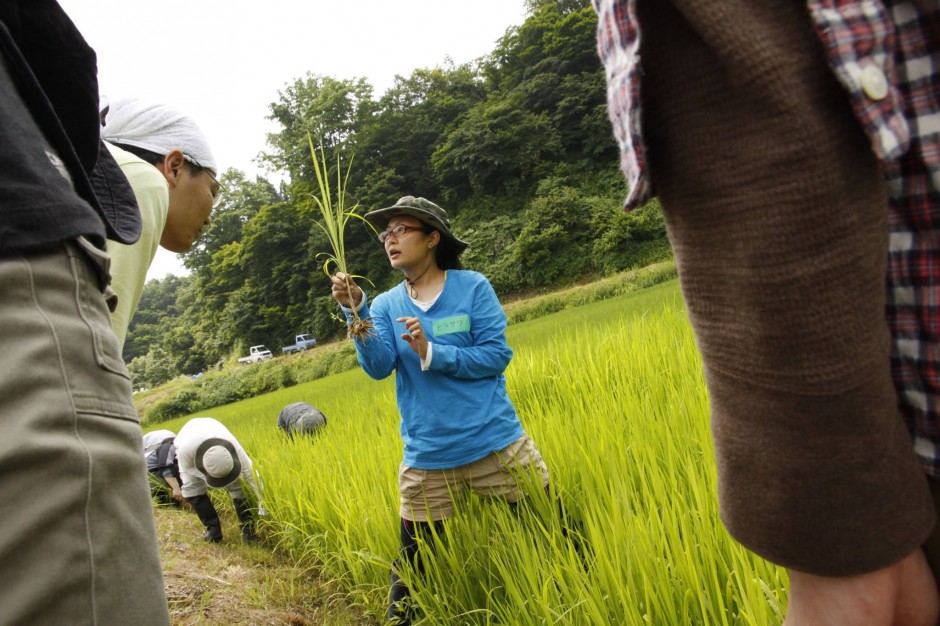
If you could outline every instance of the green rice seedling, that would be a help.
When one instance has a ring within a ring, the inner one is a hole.
[[[347,210],[346,205],[346,188],[353,161],[351,157],[345,175],[343,177],[338,154],[336,173],[337,198],[334,204],[328,180],[328,170],[325,153],[321,144],[320,151],[321,157],[319,161],[309,133],[308,142],[319,189],[319,196],[313,197],[320,211],[322,222],[317,222],[327,237],[333,252],[318,253],[317,257],[325,257],[323,270],[327,277],[331,277],[331,267],[344,274],[348,289],[352,278],[365,278],[349,274],[347,267],[344,238],[345,228],[350,218],[360,219],[375,231],[371,224],[355,212],[359,203]],[[365,339],[373,334],[373,324],[370,319],[361,320],[352,305],[354,321],[348,328],[349,337]]]

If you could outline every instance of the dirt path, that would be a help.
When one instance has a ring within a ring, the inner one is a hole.
[[[377,623],[357,609],[346,605],[334,585],[317,578],[316,572],[301,570],[263,546],[248,546],[243,543],[235,521],[223,519],[224,540],[220,545],[208,544],[202,540],[203,528],[194,513],[171,508],[159,507],[154,512],[163,565],[165,582],[173,626],[209,625],[298,626],[328,625],[333,626],[365,626]]]

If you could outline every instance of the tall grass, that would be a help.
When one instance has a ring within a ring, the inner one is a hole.
[[[598,625],[779,625],[787,593],[784,571],[744,550],[730,539],[718,520],[713,452],[708,428],[707,399],[695,344],[674,281],[645,291],[581,307],[510,327],[509,341],[516,354],[507,373],[509,392],[526,427],[545,458],[551,473],[551,497],[534,488],[528,505],[518,509],[472,497],[427,550],[432,555],[422,577],[405,571],[427,624]],[[348,590],[350,599],[380,616],[385,610],[389,564],[398,553],[396,470],[402,454],[392,380],[374,382],[357,370],[213,410],[240,438],[259,469],[270,518],[264,530],[300,562],[317,562]],[[275,430],[276,415],[285,404],[302,399],[328,414],[328,427],[316,438],[289,441]],[[577,532],[564,534],[557,502],[561,501]]]

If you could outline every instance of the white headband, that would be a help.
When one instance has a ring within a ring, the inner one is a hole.
[[[180,150],[197,165],[211,170],[214,174],[218,174],[217,165],[205,136],[193,120],[165,105],[148,103],[132,98],[128,98],[107,103],[108,109],[101,135],[103,139],[111,143],[135,146],[162,155],[166,154],[173,150]]]

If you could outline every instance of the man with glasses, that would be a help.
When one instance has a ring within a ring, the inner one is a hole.
[[[131,246],[108,240],[108,251],[112,258],[112,287],[118,295],[118,305],[112,316],[113,327],[122,349],[130,321],[137,307],[150,265],[156,253],[157,245],[177,254],[188,250],[211,221],[210,212],[221,203],[223,188],[217,179],[217,166],[205,136],[193,120],[164,105],[143,102],[135,99],[122,99],[102,109],[102,138],[129,181],[139,204],[143,223],[141,239]]]

